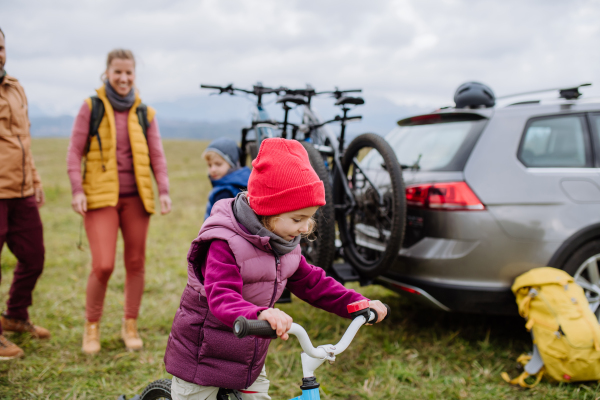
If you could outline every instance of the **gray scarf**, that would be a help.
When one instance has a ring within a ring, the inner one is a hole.
[[[251,234],[270,238],[269,242],[272,248],[279,256],[287,254],[294,250],[300,242],[302,236],[297,236],[291,241],[287,241],[264,227],[250,206],[244,193],[239,193],[236,197],[233,204],[233,210],[235,218],[245,227],[246,227]]]
[[[114,110],[119,111],[125,111],[131,108],[135,100],[135,95],[134,88],[124,97],[118,94],[110,84],[106,80],[105,87],[106,95]]]

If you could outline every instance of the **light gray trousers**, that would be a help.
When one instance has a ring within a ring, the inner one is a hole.
[[[172,400],[215,400],[219,389],[218,387],[202,386],[188,382],[173,376],[171,388]],[[242,391],[238,391],[243,400],[272,400],[268,393],[270,382],[267,378],[264,366],[259,376],[251,386]]]

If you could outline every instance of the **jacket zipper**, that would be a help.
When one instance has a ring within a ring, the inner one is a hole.
[[[269,307],[270,309],[274,305],[274,301],[276,296],[277,288],[277,272],[279,268],[280,264],[280,257],[274,250],[273,253],[275,257],[276,264],[274,288],[272,296]],[[253,358],[249,367],[247,379],[246,388],[250,386],[250,382],[252,369],[254,365],[257,351],[258,343],[258,338],[255,337],[255,346]]]
[[[280,258],[278,254],[273,250],[273,253],[275,257],[276,263],[275,277],[274,288],[269,308],[273,307],[277,290],[277,282],[278,284],[277,276],[277,272],[279,268],[280,264]]]
[[[24,188],[26,180],[25,167],[25,152],[24,147],[21,140],[20,136],[17,136],[19,142],[21,147],[22,151],[23,158],[22,165],[23,178],[21,188],[21,197],[24,197]]]

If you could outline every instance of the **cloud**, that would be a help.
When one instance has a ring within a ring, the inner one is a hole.
[[[502,94],[595,81],[598,87],[589,89],[585,93],[600,94],[600,52],[596,51],[600,37],[598,1],[506,0],[501,2],[457,0],[370,1],[346,0],[315,1],[241,0],[170,1],[154,0],[123,2],[115,0],[95,1],[38,0],[3,3],[0,25],[6,33],[8,57],[6,69],[22,81],[32,103],[53,114],[73,113],[99,83],[107,52],[116,47],[131,48],[138,56],[138,85],[146,103],[170,101],[189,96],[203,96],[198,87],[200,83],[251,85],[257,81],[270,85],[303,86],[308,83],[323,91],[334,86],[364,88],[366,96],[382,96],[400,105],[437,106],[451,104],[454,90],[460,83],[470,80],[483,81]]]

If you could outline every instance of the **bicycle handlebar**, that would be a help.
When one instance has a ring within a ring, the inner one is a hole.
[[[341,353],[348,347],[361,326],[368,322],[377,321],[378,317],[377,312],[373,309],[368,309],[369,318],[367,319],[364,314],[359,315],[354,319],[341,339],[336,345],[330,345],[314,347],[307,333],[302,326],[293,323],[291,328],[287,333],[297,337],[304,352],[314,358],[327,358]],[[233,332],[238,338],[243,338],[250,335],[271,337],[272,338],[277,338],[276,331],[272,329],[269,321],[259,320],[249,320],[241,316],[234,321]],[[387,310],[387,314],[383,321],[389,318],[391,310],[387,304],[384,304]]]
[[[339,90],[338,90],[336,87],[336,90],[332,91],[325,91],[315,93],[317,94],[334,94],[334,97],[338,98],[342,96],[343,93],[358,93],[362,92],[362,89]]]
[[[280,87],[278,88],[272,88],[266,87],[259,85],[255,85],[252,90],[243,89],[239,88],[235,88],[232,84],[224,87],[212,85],[201,84],[200,87],[204,89],[215,89],[220,91],[219,94],[226,93],[233,95],[235,91],[254,95],[258,96],[262,96],[263,94],[278,93],[285,91],[285,88]]]

